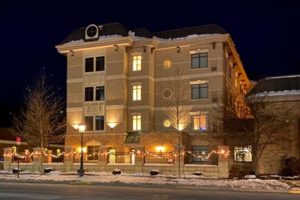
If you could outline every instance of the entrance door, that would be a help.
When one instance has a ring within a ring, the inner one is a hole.
[[[136,153],[135,149],[131,149],[130,152],[130,162],[131,164],[135,164],[135,159]]]
[[[114,149],[110,149],[109,152],[109,163],[115,163],[116,161],[116,150]]]

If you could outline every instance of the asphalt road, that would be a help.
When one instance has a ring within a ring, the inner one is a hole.
[[[194,186],[193,189],[185,188],[172,188],[150,187],[122,186],[92,185],[79,185],[57,184],[18,183],[10,183],[0,182],[0,199],[3,200],[59,200],[66,200],[70,199],[75,200],[79,199],[82,200],[117,200],[121,199],[134,200],[195,200],[241,200],[239,199],[247,200],[251,199],[266,200],[279,200],[300,199],[300,195],[277,193],[261,193],[253,192],[225,191],[196,188]]]

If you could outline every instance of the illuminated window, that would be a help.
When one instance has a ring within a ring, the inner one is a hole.
[[[191,57],[191,66],[193,69],[196,68],[207,68],[208,66],[208,54],[207,52],[205,53],[200,53],[192,54]]]
[[[235,146],[234,149],[234,161],[239,162],[252,162],[251,146],[243,146],[245,147],[239,146]]]
[[[133,131],[140,131],[141,129],[141,115],[133,115],[133,119],[132,126],[133,124],[132,128],[133,126]]]
[[[133,101],[140,101],[141,99],[141,88],[142,88],[141,84],[137,84],[133,85]]]
[[[208,150],[208,146],[192,146],[192,162],[194,163],[203,162],[207,162],[209,158],[208,154],[209,154]]]
[[[88,160],[98,160],[98,150],[100,146],[88,146],[87,149],[87,154],[88,156],[87,155]]]
[[[192,118],[192,129],[195,130],[202,131],[206,131],[207,129],[207,114],[202,114],[200,115],[193,115]]]
[[[141,67],[142,61],[141,63],[142,59],[142,56],[133,56],[133,71],[141,71]]]

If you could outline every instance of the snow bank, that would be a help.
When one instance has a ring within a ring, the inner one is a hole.
[[[22,180],[36,181],[71,182],[75,181],[75,182],[100,183],[115,183],[138,184],[144,184],[167,185],[181,185],[202,186],[209,187],[228,188],[237,189],[260,190],[286,190],[291,189],[289,185],[283,182],[276,180],[263,180],[259,179],[239,180],[208,178],[201,176],[200,177],[195,175],[184,176],[180,179],[175,176],[165,175],[159,175],[154,177],[147,174],[123,174],[115,176],[110,173],[87,173],[84,177],[80,177],[75,173],[63,173],[58,171],[54,171],[44,175],[29,173],[21,173],[19,179]],[[11,173],[0,171],[0,179],[5,180],[17,180],[17,176]]]

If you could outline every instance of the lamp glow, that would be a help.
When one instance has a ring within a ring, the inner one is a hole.
[[[163,152],[165,149],[165,147],[163,146],[159,146],[155,147],[156,151],[159,152]]]

